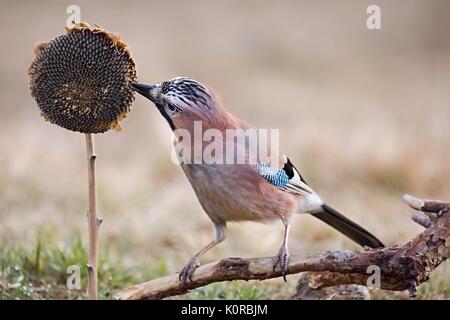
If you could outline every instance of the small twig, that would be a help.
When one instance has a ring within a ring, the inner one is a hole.
[[[330,251],[315,255],[291,256],[289,261],[288,274],[292,274],[307,271],[315,272],[313,288],[318,288],[346,284],[358,284],[367,285],[367,281],[374,266],[379,268],[380,288],[390,290],[409,290],[411,297],[416,295],[416,287],[429,279],[430,273],[448,257],[450,244],[450,203],[418,199],[407,195],[405,199],[412,208],[428,212],[440,213],[435,220],[430,219],[429,226],[405,245],[397,245],[363,251]],[[234,280],[262,280],[281,276],[280,270],[272,271],[273,258],[256,258],[250,259],[228,258],[220,261],[211,263],[201,266],[195,271],[192,281],[185,287],[180,284],[177,273],[129,287],[116,293],[113,298],[120,299],[160,299],[175,295],[183,294],[191,290],[214,282]]]
[[[411,217],[413,221],[426,228],[430,227],[431,226],[431,222],[430,218],[426,215],[422,213],[415,213],[417,212],[413,213]]]
[[[412,208],[417,210],[422,211],[422,209],[424,205],[424,200],[420,199],[410,195],[407,194],[403,196],[404,201]]]
[[[88,295],[90,299],[97,300],[98,298],[98,233],[102,220],[102,219],[97,218],[96,179],[95,174],[95,163],[96,157],[94,147],[93,134],[86,134],[87,159],[88,167],[88,185],[89,205],[89,209],[87,213],[89,238],[88,243],[88,264],[87,268],[88,272]]]

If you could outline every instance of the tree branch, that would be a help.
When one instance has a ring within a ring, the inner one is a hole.
[[[409,196],[404,196],[405,201],[413,208],[426,213],[425,219],[419,218],[416,213],[413,219],[422,225],[429,225],[426,229],[404,245],[397,245],[363,251],[327,251],[323,253],[311,255],[294,255],[290,257],[288,274],[293,274],[307,271],[314,272],[312,279],[312,287],[317,288],[346,284],[358,284],[367,285],[367,280],[372,274],[371,270],[375,265],[380,271],[380,285],[381,289],[400,291],[408,289],[411,296],[415,295],[417,286],[423,282],[427,281],[432,271],[448,258],[450,245],[450,203],[428,200],[423,200]],[[183,294],[193,289],[215,282],[235,280],[262,280],[281,276],[281,272],[272,270],[272,258],[254,258],[250,259],[234,258],[228,258],[201,266],[194,273],[192,282],[188,282],[186,287],[181,286],[177,273],[129,287],[118,292],[114,295],[114,299],[160,299],[171,296]]]

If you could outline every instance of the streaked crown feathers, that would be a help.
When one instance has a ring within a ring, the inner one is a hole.
[[[161,93],[168,101],[176,104],[178,100],[187,105],[210,109],[215,102],[213,97],[210,91],[204,86],[198,82],[192,79],[185,77],[177,77],[170,80],[161,83]]]

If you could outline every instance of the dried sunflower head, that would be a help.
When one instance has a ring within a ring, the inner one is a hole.
[[[98,27],[91,27],[84,23],[66,30],[68,32],[47,43],[40,44],[35,49],[36,57],[29,69],[31,94],[35,99],[43,117],[52,123],[60,126],[69,130],[85,133],[102,133],[112,128],[120,130],[119,122],[127,115],[134,100],[134,92],[131,87],[132,83],[136,81],[135,63],[127,46],[121,40],[119,36],[108,32]]]

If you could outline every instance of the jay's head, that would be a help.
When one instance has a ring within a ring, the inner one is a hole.
[[[134,90],[153,102],[173,130],[178,129],[187,129],[191,127],[195,121],[201,121],[210,126],[220,126],[223,118],[226,118],[226,113],[212,91],[193,79],[185,77],[177,77],[170,80],[150,85],[137,83],[131,85]]]

